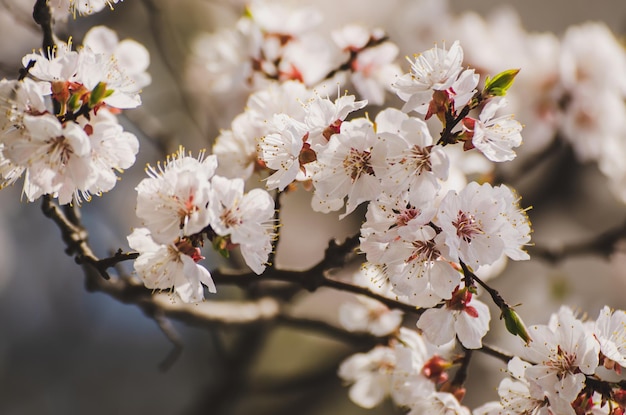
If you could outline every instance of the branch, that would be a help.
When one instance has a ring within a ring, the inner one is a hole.
[[[143,0],[143,5],[149,16],[149,25],[156,45],[156,49],[166,69],[176,84],[176,91],[179,96],[181,104],[189,118],[192,124],[198,132],[200,137],[205,138],[205,133],[199,124],[191,105],[192,100],[190,98],[179,74],[180,71],[173,65],[172,61],[182,61],[184,56],[180,55],[176,58],[172,58],[173,54],[173,50],[166,50],[166,45],[167,41],[176,41],[178,37],[172,36],[172,30],[164,16],[163,12],[155,0]],[[183,50],[186,44],[179,41],[176,45],[175,51]],[[168,29],[170,33],[165,32],[164,29]]]
[[[296,317],[285,314],[278,314],[275,321],[279,324],[301,330],[309,330],[346,343],[351,345],[356,348],[368,350],[377,345],[387,345],[392,336],[386,336],[378,337],[369,333],[361,332],[352,332],[324,321],[307,318]]]
[[[499,293],[498,291],[492,288],[484,282],[470,270],[467,266],[463,261],[459,261],[463,271],[465,277],[470,279],[477,283],[488,292],[491,297],[493,302],[497,306],[501,309],[510,307]]]
[[[357,50],[350,50],[349,52],[350,56],[346,61],[336,68],[327,73],[324,79],[327,80],[331,79],[338,73],[344,71],[348,71],[352,69],[353,64],[356,60],[359,54],[360,53],[365,50],[382,44],[389,40],[389,36],[384,36],[380,38],[370,38],[366,45],[364,45],[361,49]]]
[[[61,230],[63,240],[66,246],[66,254],[74,257],[77,264],[89,264],[98,270],[101,277],[105,279],[110,279],[105,267],[99,266],[99,260],[93,252],[90,247],[87,240],[87,232],[80,226],[78,217],[69,218],[52,199],[48,194],[42,197],[42,211],[45,216],[53,220]]]
[[[487,344],[483,342],[481,349],[477,349],[475,350],[484,354],[495,358],[507,364],[514,356],[507,353],[492,345]]]
[[[52,18],[49,6],[47,0],[37,0],[34,7],[32,16],[36,23],[41,27],[43,38],[42,46],[44,51],[51,51],[55,45],[52,28]]]
[[[469,366],[474,350],[465,348],[463,348],[464,354],[461,360],[459,369],[457,371],[450,385],[454,388],[462,387],[466,381],[469,371]]]
[[[626,222],[612,229],[606,231],[585,241],[580,242],[555,248],[532,246],[527,248],[529,255],[542,259],[552,264],[556,264],[568,258],[578,255],[598,255],[604,257],[608,257],[614,250],[614,246],[618,241],[626,236]]]
[[[293,283],[301,286],[309,291],[313,292],[322,287],[332,288],[338,290],[366,296],[375,299],[391,308],[395,308],[410,313],[417,315],[421,315],[426,309],[419,309],[411,305],[379,294],[372,291],[367,288],[336,280],[325,276],[325,271],[327,271],[324,266],[325,261],[323,261],[309,270],[299,271],[272,269],[268,268],[262,276],[258,276],[254,273],[232,274],[223,271],[217,270],[211,273],[213,279],[216,284],[226,284],[235,285],[241,287],[246,287],[250,284],[262,281],[279,281]]]

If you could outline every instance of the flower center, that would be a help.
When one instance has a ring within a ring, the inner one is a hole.
[[[575,364],[576,356],[574,353],[570,353],[561,349],[559,344],[555,355],[550,356],[550,360],[545,365],[551,367],[557,371],[557,378],[562,379],[565,375],[573,372],[575,368]]]
[[[370,175],[374,175],[373,167],[370,165],[371,153],[368,151],[361,151],[351,148],[349,153],[344,160],[343,165],[346,172],[350,177],[353,183],[364,173]]]
[[[413,161],[413,165],[415,166],[415,170],[417,174],[421,174],[423,172],[428,172],[432,171],[432,167],[430,157],[432,146],[422,147],[417,146],[413,146],[411,150],[411,157]]]
[[[406,207],[408,208],[398,213],[396,220],[396,226],[404,226],[408,224],[411,220],[417,217],[421,214],[421,210],[417,208],[413,207]]]
[[[239,207],[235,207],[233,208],[224,210],[220,218],[225,225],[225,226],[229,228],[236,227],[242,223],[241,214],[240,216]]]
[[[50,147],[48,154],[54,155],[53,158],[59,161],[60,167],[65,167],[68,163],[70,158],[73,153],[73,150],[68,144],[63,136],[55,137],[47,141]]]
[[[418,259],[425,262],[428,261],[434,261],[438,259],[441,255],[437,248],[436,248],[434,240],[430,240],[426,241],[414,241],[412,244],[414,249],[410,257],[406,261],[407,263]]]
[[[457,217],[456,221],[451,222],[456,229],[457,238],[458,237],[469,243],[475,235],[482,234],[484,233],[480,226],[480,222],[476,219],[474,215],[465,212],[459,211]]]

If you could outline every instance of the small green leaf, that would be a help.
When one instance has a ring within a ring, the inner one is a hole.
[[[507,91],[511,86],[516,76],[520,70],[518,69],[511,69],[502,72],[494,76],[493,78],[487,77],[483,91],[483,95],[488,96],[505,96]]]
[[[107,84],[103,82],[99,82],[94,88],[91,92],[89,98],[89,107],[92,108],[96,107],[99,103],[107,97],[114,91],[106,89]]]
[[[221,255],[225,258],[229,258],[230,254],[229,247],[231,245],[229,236],[216,236],[212,241],[213,248]]]
[[[73,112],[79,109],[82,104],[82,102],[79,94],[72,94],[69,99],[67,103],[67,107],[68,107],[70,112]]]

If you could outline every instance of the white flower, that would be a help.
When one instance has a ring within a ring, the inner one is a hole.
[[[345,51],[351,51],[359,50],[366,46],[374,34],[365,26],[358,24],[348,24],[337,30],[334,30],[331,34],[332,38],[339,48]]]
[[[381,259],[388,267],[389,277],[394,287],[394,292],[407,296],[410,302],[421,307],[431,307],[435,305],[442,299],[450,299],[454,288],[460,283],[461,275],[441,255],[442,246],[436,240],[434,230],[428,226],[420,226],[408,225],[398,230],[399,238],[390,243],[386,253]]]
[[[362,264],[358,271],[354,273],[352,278],[354,283],[359,286],[367,288],[371,291],[390,298],[397,298],[397,295],[392,292],[392,287],[380,267],[371,263],[367,262]]]
[[[320,12],[310,7],[289,7],[283,4],[262,0],[249,3],[249,14],[256,24],[266,33],[290,35],[296,37],[309,31],[322,22],[323,17]]]
[[[340,366],[338,374],[345,381],[353,384],[350,389],[349,394],[350,399],[358,405],[368,409],[380,404],[386,397],[390,396],[397,405],[406,406],[410,404],[416,399],[430,395],[435,390],[435,385],[424,373],[423,369],[429,355],[429,351],[426,344],[420,335],[413,330],[400,328],[396,339],[392,339],[390,347],[378,346],[366,353],[358,353],[347,358]]]
[[[150,231],[155,241],[162,244],[170,244],[182,236],[189,236],[202,230],[209,224],[209,213],[206,206],[209,200],[210,184],[210,179],[214,174],[217,164],[215,156],[205,157],[202,151],[198,159],[185,154],[185,149],[181,146],[178,152],[169,157],[162,167],[159,163],[156,169],[148,165],[147,172],[149,177],[142,180],[136,188],[138,193],[136,213]]]
[[[325,146],[333,135],[340,132],[342,123],[350,113],[363,108],[367,105],[367,101],[356,101],[354,95],[344,95],[338,97],[334,102],[327,98],[317,96],[309,101],[305,107],[306,114],[304,121],[309,131],[309,141],[317,151],[317,146]]]
[[[258,146],[259,157],[265,164],[269,168],[276,171],[272,175],[267,178],[267,189],[270,190],[278,188],[281,192],[287,186],[294,181],[304,168],[304,164],[300,162],[300,154],[304,147],[308,136],[308,130],[306,125],[292,118],[285,114],[276,114],[270,124],[270,133],[259,139]]]
[[[219,162],[216,173],[224,177],[233,178],[237,177],[247,180],[253,173],[258,166],[257,149],[257,139],[263,136],[264,127],[262,128],[252,122],[249,112],[244,112],[233,119],[230,130],[223,130],[216,139],[212,150],[213,154],[217,156]]]
[[[135,260],[134,265],[135,270],[147,288],[155,290],[174,290],[184,302],[189,303],[201,301],[204,297],[202,284],[206,285],[210,293],[216,293],[216,288],[207,269],[196,263],[202,258],[197,248],[192,247],[188,241],[179,241],[175,244],[158,244],[151,237],[149,230],[145,228],[139,228],[134,230],[132,234],[127,237],[129,246],[140,253],[139,257]]]
[[[473,129],[472,144],[486,156],[490,160],[496,162],[509,161],[515,158],[516,154],[512,149],[521,145],[522,141],[521,133],[522,125],[510,115],[502,116],[494,118],[496,112],[507,105],[507,100],[503,97],[495,97],[487,103],[481,112],[478,120],[473,120]]]
[[[391,389],[393,369],[395,368],[395,355],[391,348],[379,346],[366,353],[358,353],[349,357],[341,363],[338,373],[339,377],[352,385],[349,391],[349,396],[352,401],[363,408],[373,408],[382,402],[389,394]]]
[[[411,71],[397,79],[393,85],[399,97],[406,102],[402,110],[408,112],[414,110],[425,115],[434,90],[447,90],[457,79],[462,70],[463,52],[458,41],[455,41],[449,50],[436,46],[416,56],[413,62],[407,57],[411,65]]]
[[[352,73],[350,79],[360,96],[367,100],[371,105],[382,105],[385,100],[386,91],[391,91],[393,82],[401,73],[401,69],[395,62],[399,50],[397,46],[390,42],[385,42],[377,46],[368,48],[359,52],[356,57],[352,65]]]
[[[600,350],[605,357],[617,363],[622,367],[626,367],[626,312],[622,310],[611,311],[609,307],[605,306],[601,310],[595,323],[593,332],[600,345]]]
[[[150,56],[148,50],[141,44],[131,39],[125,39],[120,41],[115,31],[103,26],[93,26],[85,35],[83,39],[83,46],[93,51],[94,53],[112,57],[115,61],[120,69],[127,77],[131,79],[137,90],[143,88],[151,83],[151,77],[146,71],[150,63]]]
[[[102,10],[107,6],[113,9],[113,5],[122,0],[49,0],[50,7],[65,10],[75,16],[77,13],[81,15],[88,15]]]
[[[70,80],[75,74],[78,68],[79,53],[72,50],[71,44],[60,43],[50,50],[45,51],[41,50],[37,53],[26,54],[22,59],[22,65],[28,68],[30,61],[34,62],[29,72],[32,76],[40,80],[51,82],[59,81],[64,82]]]
[[[487,183],[479,185],[475,182],[470,182],[459,194],[451,190],[441,202],[437,219],[437,223],[442,229],[441,237],[445,237],[445,242],[450,251],[450,259],[454,260],[459,259],[474,268],[483,265],[491,264],[498,260],[503,253],[515,260],[521,260],[530,258],[521,248],[530,241],[530,229],[528,221],[524,213],[518,206],[517,199],[505,185],[494,187]]]
[[[425,342],[422,336],[415,331],[402,326],[398,331],[397,340],[392,341],[392,346],[395,357],[395,366],[393,371],[391,396],[396,404],[400,406],[410,406],[415,400],[425,398],[435,391],[436,384],[441,380],[438,376],[432,377],[431,369],[435,367],[430,363],[446,360],[435,354],[436,350]]]
[[[464,288],[453,292],[452,299],[447,301],[445,307],[428,309],[422,314],[417,323],[417,327],[421,329],[425,338],[435,345],[443,345],[453,340],[456,335],[465,348],[476,349],[482,347],[482,339],[486,334],[489,328],[490,314],[487,305],[475,299],[469,290]]]
[[[370,30],[363,26],[354,24],[345,26],[339,30],[333,31],[332,36],[334,41],[345,54],[352,53],[353,57],[351,64],[351,80],[358,93],[372,105],[382,105],[385,99],[385,92],[392,89],[391,85],[396,77],[401,76],[401,70],[395,62],[398,52],[398,47],[390,42],[384,42],[375,46],[365,47],[369,42],[379,41],[386,35],[380,30]]]
[[[253,124],[258,126],[262,126],[273,118],[274,114],[284,113],[299,121],[304,121],[305,115],[305,103],[314,97],[314,93],[300,82],[294,81],[289,81],[281,83],[270,83],[267,87],[252,94],[246,102],[246,109]]]
[[[423,120],[409,116],[398,110],[389,107],[378,114],[375,121],[377,134],[384,139],[387,150],[386,163],[386,170],[381,178],[383,187],[393,196],[410,190],[411,194],[425,193],[434,196],[440,186],[437,180],[446,180],[448,175],[449,161],[442,147],[434,144],[427,125]],[[410,201],[415,203],[415,199]]]
[[[91,161],[95,167],[97,177],[92,185],[87,190],[92,194],[98,194],[109,191],[116,185],[118,178],[115,172],[121,172],[135,164],[135,157],[139,148],[139,143],[135,135],[124,131],[114,115],[110,114],[106,109],[101,109],[97,115],[92,116],[89,122],[82,126],[88,133],[91,145]]]
[[[339,321],[348,331],[357,332],[368,332],[376,336],[384,336],[396,331],[402,322],[403,312],[396,309],[390,309],[382,303],[365,296],[356,296],[357,302],[346,302],[341,305],[339,311]]]
[[[263,189],[254,189],[244,195],[244,183],[242,179],[227,179],[216,175],[212,180],[212,188],[208,210],[212,229],[220,236],[229,236],[232,242],[240,245],[241,252],[247,265],[257,274],[263,273],[272,247],[271,243],[275,236],[273,222],[272,224],[275,206],[273,198]]]
[[[545,398],[542,390],[535,385],[530,383],[524,378],[525,370],[532,365],[516,357],[510,360],[507,366],[509,372],[514,379],[508,378],[503,379],[498,388],[498,393],[501,399],[502,407],[509,413],[514,414],[525,413],[541,415],[549,415],[551,412]]]
[[[585,375],[592,375],[598,366],[600,345],[596,339],[588,334],[582,322],[574,317],[573,312],[568,307],[562,306],[557,315],[552,316],[551,325],[538,325],[529,327],[529,332],[533,341],[525,345],[522,356],[525,360],[537,363],[525,369],[525,378],[530,382],[538,385],[543,390],[551,405],[556,408],[562,408],[556,413],[571,414],[575,413],[570,403],[574,400],[585,385]]]
[[[427,397],[417,400],[412,406],[410,412],[406,415],[469,415],[471,414],[469,409],[461,405],[455,396],[450,393],[444,392],[434,392]]]
[[[25,171],[25,167],[13,164],[9,159],[4,156],[4,144],[0,142],[0,189],[12,184],[20,178]]]
[[[14,165],[27,167],[29,172],[28,178],[37,188],[36,193],[29,193],[27,184],[24,193],[30,202],[43,194],[51,194],[56,196],[61,204],[71,203],[73,197],[78,204],[82,199],[80,192],[87,192],[97,178],[96,166],[91,162],[91,147],[90,140],[86,132],[79,126],[72,122],[61,124],[51,113],[39,116],[25,115],[23,119],[24,131],[20,134],[12,134],[5,136],[5,143],[4,154]],[[88,198],[88,194],[83,193],[84,197]]]
[[[454,105],[455,113],[467,104],[477,91],[476,87],[479,81],[479,75],[475,73],[474,69],[467,69],[462,72],[457,79],[447,91],[449,98],[451,98]]]
[[[46,52],[28,54],[22,58],[22,64],[26,67],[31,61],[35,63],[29,72],[33,76],[42,81],[47,81],[51,83],[53,98],[62,105],[62,110],[66,110],[65,106],[73,95],[77,95],[74,104],[78,106],[88,104],[92,108],[101,103],[120,109],[137,107],[142,103],[139,94],[140,88],[124,69],[130,69],[132,77],[136,75],[138,68],[125,61],[121,66],[112,53],[97,53],[89,47],[82,48],[77,52],[71,50],[71,43],[58,45],[53,49]],[[142,54],[136,58],[140,61],[148,59]],[[142,68],[148,62],[141,62],[138,67]],[[72,112],[78,108],[70,108]]]
[[[123,67],[119,64],[114,55],[106,53],[96,53],[88,48],[82,48],[79,52],[79,56],[76,72],[72,78],[67,80],[80,84],[89,91],[94,91],[96,87],[106,87],[107,94],[100,100],[109,106],[121,109],[133,108],[138,107],[141,103],[141,99],[139,95],[140,88],[130,76],[125,72]]]
[[[360,203],[375,199],[380,192],[380,182],[376,176],[374,168],[373,151],[377,138],[372,125],[368,120],[353,121],[342,124],[342,132],[333,135],[327,146],[319,151],[317,155],[317,168],[312,177],[315,189],[312,205],[313,210],[327,213],[327,212],[340,209],[343,205],[343,200],[347,195],[346,211],[341,217],[343,218],[354,210]]]
[[[592,85],[594,90],[611,89],[622,95],[626,95],[626,81],[622,75],[626,69],[626,55],[620,41],[603,22],[588,22],[583,24],[569,27],[563,36],[561,44],[560,69],[562,82],[567,89],[574,91],[582,85]]]

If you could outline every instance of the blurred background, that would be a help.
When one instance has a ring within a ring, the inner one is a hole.
[[[135,306],[122,304],[102,294],[86,292],[82,271],[65,253],[58,228],[41,214],[39,203],[21,203],[19,185],[0,191],[0,414],[291,414],[380,414],[403,413],[389,404],[369,411],[352,404],[335,372],[338,364],[349,355],[365,348],[307,330],[274,325],[240,328],[200,329],[173,322],[184,342],[183,354],[166,373],[158,367],[173,347],[157,326]],[[154,164],[181,144],[193,152],[209,146],[222,129],[229,128],[232,118],[243,110],[245,96],[227,91],[213,96],[206,92],[194,43],[200,35],[233,26],[242,13],[242,1],[194,0],[127,0],[92,16],[59,19],[55,31],[62,40],[71,36],[77,45],[90,27],[102,23],[116,30],[120,39],[133,38],[150,49],[152,84],[143,91],[143,107],[124,113],[123,124],[140,138],[141,146],[137,162],[110,193],[85,205],[82,210],[95,252],[102,257],[118,248],[127,249],[126,236],[137,223],[134,214],[136,184],[144,177],[145,163]],[[470,66],[484,65],[491,71],[513,68],[518,55],[523,74],[537,69],[559,71],[544,60],[535,60],[511,38],[511,32],[551,34],[558,43],[570,27],[590,21],[603,22],[622,43],[626,34],[626,3],[621,0],[548,0],[504,1],[488,0],[412,1],[303,1],[321,10],[330,29],[353,21],[385,29],[400,48],[400,57],[430,48],[436,41],[460,39]],[[626,219],[626,208],[610,172],[626,168],[626,158],[609,163],[581,157],[566,138],[554,147],[547,138],[524,137],[529,149],[519,148],[519,161],[493,173],[517,189],[533,223],[535,245],[555,249],[621,226]],[[539,258],[523,263],[512,263],[492,283],[511,304],[523,304],[517,309],[528,324],[542,324],[563,302],[594,318],[603,305],[626,309],[626,245],[619,244],[609,257],[581,255],[552,264]],[[358,230],[359,218],[337,224],[337,215],[311,214],[307,193],[297,192],[284,198],[282,241],[299,241],[278,246],[278,265],[303,270],[319,261],[330,238],[342,239]],[[0,7],[0,71],[3,77],[16,78],[22,56],[41,45],[41,35],[31,18],[33,1],[1,0]],[[478,356],[473,363],[466,402],[470,408],[495,397],[502,364],[487,356]],[[322,289],[314,295],[299,295],[293,313],[336,322],[336,307],[350,295]],[[492,310],[490,342],[514,349],[515,339],[501,331],[496,310]],[[237,289],[219,286],[217,300],[237,297]],[[530,100],[520,90],[517,104],[520,109]],[[505,66],[493,69],[485,64],[492,61]],[[491,40],[481,51],[482,35]],[[533,128],[532,117],[524,120],[527,129]]]

